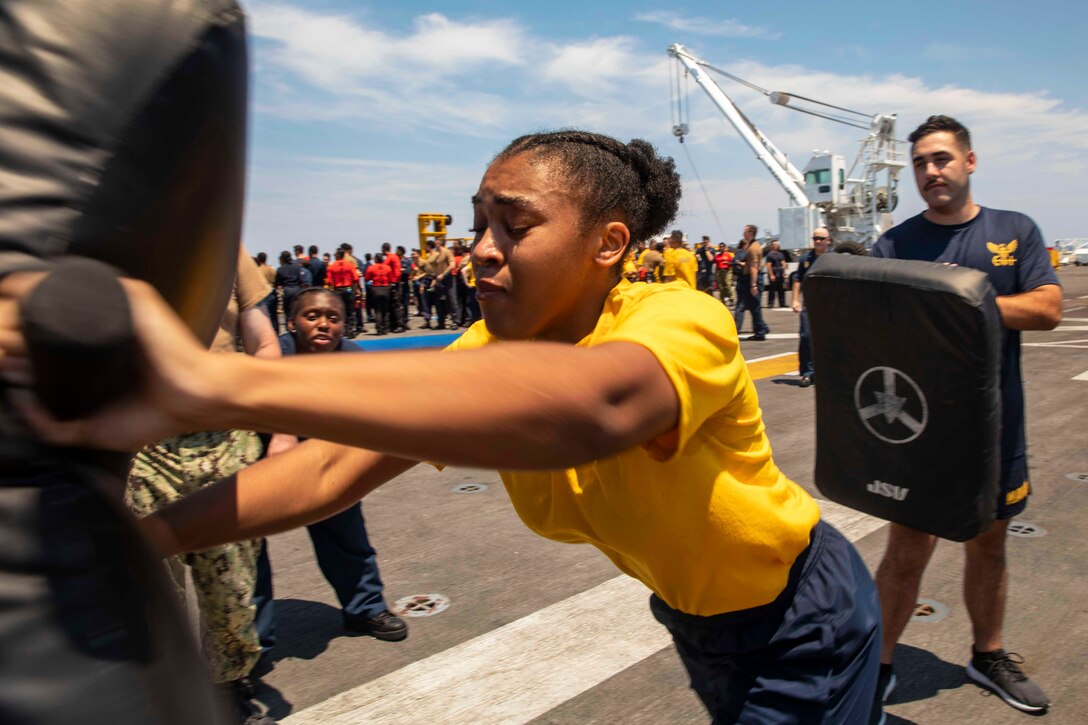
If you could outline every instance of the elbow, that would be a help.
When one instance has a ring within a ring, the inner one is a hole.
[[[1062,322],[1062,310],[1060,305],[1047,311],[1041,316],[1039,329],[1046,331],[1054,330]]]
[[[1061,287],[1054,285],[1048,285],[1037,291],[1042,294],[1043,305],[1040,305],[1040,313],[1038,321],[1039,329],[1048,331],[1053,330],[1061,323],[1063,312],[1063,299]]]
[[[1056,329],[1062,320],[1062,308],[1060,303],[1056,305],[1049,305],[1036,310],[1029,323],[1024,329],[1040,331],[1050,331]]]

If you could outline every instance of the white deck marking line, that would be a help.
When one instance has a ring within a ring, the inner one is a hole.
[[[1068,322],[1088,322],[1088,318],[1062,318],[1061,324]],[[1060,327],[1057,329],[1061,329]],[[1085,308],[1080,308],[1083,309]],[[1065,311],[1068,312],[1070,311]]]
[[[1041,343],[1022,343],[1022,347],[1037,347],[1060,348],[1088,349],[1088,340],[1067,340]]]
[[[1072,378],[1072,380],[1079,381],[1088,381],[1088,371],[1083,373]]]
[[[746,363],[750,364],[757,362],[785,357],[791,355],[796,355],[796,351],[788,351],[790,352],[785,352],[766,356],[752,359],[746,359]]]
[[[526,723],[673,644],[666,630],[655,621],[648,608],[649,590],[634,578],[619,576],[504,626],[337,695],[281,720],[284,725],[376,725],[412,722],[440,722],[444,725],[515,724]],[[886,522],[826,501],[820,501],[823,516],[853,542],[881,526]]]
[[[1064,310],[1065,313],[1080,311],[1088,308],[1083,306],[1077,306],[1079,307],[1075,307]]]
[[[1063,324],[1047,332],[1081,332],[1088,331],[1088,326],[1068,326]]]

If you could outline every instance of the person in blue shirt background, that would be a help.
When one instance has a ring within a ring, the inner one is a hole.
[[[376,560],[376,552],[369,542],[360,501],[343,511],[307,527],[322,574],[333,588],[341,605],[344,629],[388,641],[400,641],[407,637],[407,624],[389,611],[383,596],[383,586]],[[345,310],[343,299],[333,291],[322,288],[310,288],[299,292],[287,322],[288,332],[279,337],[282,355],[339,352],[359,352],[362,348],[352,341],[344,338]],[[272,575],[266,540],[262,541],[258,563],[254,603],[257,609],[255,621],[263,652],[267,653],[276,643]]]
[[[1002,407],[1001,470],[1002,492],[996,504],[998,519],[991,529],[965,544],[964,596],[974,632],[973,652],[966,673],[972,680],[997,693],[1008,704],[1027,713],[1048,710],[1049,698],[1018,666],[1022,658],[1003,649],[1002,632],[1007,582],[1005,555],[1006,528],[1010,519],[1024,510],[1030,490],[1027,471],[1023,392],[1020,369],[1020,330],[1053,330],[1061,320],[1062,292],[1038,227],[1022,213],[985,208],[973,202],[969,181],[978,163],[967,128],[949,116],[932,116],[909,136],[916,185],[928,209],[884,233],[872,249],[872,256],[930,261],[970,267],[985,272],[993,285],[1003,328],[1001,380]],[[936,537],[892,523],[886,551],[876,575],[884,617],[881,675],[877,695],[879,705],[896,685],[891,666],[894,647],[916,606],[920,580],[936,544]]]

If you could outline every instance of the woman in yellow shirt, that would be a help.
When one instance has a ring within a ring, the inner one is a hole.
[[[45,438],[121,449],[180,430],[238,427],[295,433],[317,439],[248,469],[145,520],[147,531],[168,551],[192,551],[226,540],[262,536],[327,517],[424,459],[442,464],[498,468],[518,514],[533,531],[559,541],[590,543],[651,590],[652,613],[670,630],[696,690],[716,722],[864,723],[868,720],[875,692],[880,636],[875,587],[854,548],[820,517],[815,501],[776,467],[730,314],[718,301],[685,286],[633,284],[620,277],[629,244],[661,233],[679,208],[680,184],[673,162],[639,139],[626,144],[598,134],[564,131],[519,137],[491,163],[473,199],[475,240],[471,251],[479,302],[485,317],[450,347],[457,353],[411,352],[366,356],[300,356],[270,363],[245,356],[208,356],[147,285],[127,282],[135,320],[150,363],[144,398],[93,420],[62,424],[31,414]],[[303,376],[338,380],[337,394],[318,410],[288,394]],[[399,406],[367,406],[373,378],[403,392]],[[449,386],[429,373],[437,367],[473,385]],[[503,444],[462,446],[464,433]],[[445,402],[442,417],[429,413],[436,395]]]

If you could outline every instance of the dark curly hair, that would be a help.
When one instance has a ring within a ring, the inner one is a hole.
[[[941,115],[932,115],[908,136],[908,140],[912,145],[922,138],[933,133],[944,131],[953,133],[959,145],[966,151],[972,150],[970,134],[967,128],[955,119],[949,116]]]
[[[677,214],[682,189],[673,158],[659,156],[653,145],[643,139],[635,139],[628,143],[600,134],[577,130],[558,130],[527,135],[516,138],[494,160],[507,159],[525,153],[532,153],[537,159],[560,163],[582,193],[582,213],[581,226],[584,230],[603,221],[617,211],[622,214],[631,234],[632,243],[646,240],[663,232]]]

